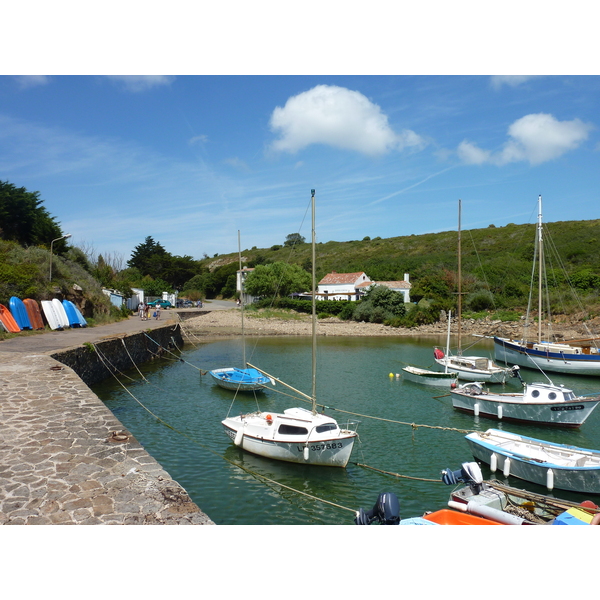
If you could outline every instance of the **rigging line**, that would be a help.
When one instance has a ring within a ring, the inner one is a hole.
[[[164,347],[155,340],[151,338],[148,334],[144,332],[145,335],[161,349],[170,354],[174,356],[177,361],[186,363],[187,364],[197,370],[202,372],[202,369],[201,369],[195,365],[186,361],[179,356],[178,356],[167,348]]]
[[[127,375],[121,371],[99,350],[95,344],[91,343],[92,346],[98,355],[102,362],[109,372],[110,372],[114,375],[115,372],[117,372],[124,377],[130,381],[135,382],[135,380]]]
[[[146,383],[150,383],[149,382],[146,377],[142,374],[130,353],[129,352],[125,343],[124,338],[121,338],[121,341],[132,363],[135,367],[139,374],[144,380]]]
[[[355,513],[355,510],[327,500],[318,497],[296,489],[269,478],[253,471],[229,459],[196,440],[189,435],[177,429],[168,423],[151,411],[127,389],[127,387],[113,374],[116,380],[131,397],[145,410],[161,423],[173,431],[185,437],[192,442],[224,460],[234,466],[244,471],[253,476],[275,485],[289,490],[298,494],[329,505],[341,509]],[[103,360],[101,356],[99,355],[100,359]],[[96,347],[92,344],[96,351]]]
[[[439,479],[435,479],[415,477],[413,476],[403,475],[396,473],[382,470],[365,464],[359,463],[353,463],[360,467],[373,470],[387,475],[391,475],[400,478],[421,481],[440,483],[444,483]]]
[[[485,272],[482,264],[481,259],[476,246],[471,229],[468,232],[474,248],[475,252],[479,265],[487,290],[491,292],[489,283],[487,280]],[[494,300],[494,296],[492,293],[492,302],[494,309],[496,308]]]
[[[121,382],[114,372],[112,374],[115,379],[123,388],[139,405],[156,419],[162,423],[170,429],[175,429],[151,411],[142,403],[136,398],[134,394],[130,392],[128,388]],[[107,368],[110,372],[101,354],[93,343],[92,345],[98,354],[101,361]]]

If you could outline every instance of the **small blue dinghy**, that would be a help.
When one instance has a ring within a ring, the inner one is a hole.
[[[66,299],[62,301],[62,303],[64,308],[67,315],[68,320],[71,327],[87,327],[87,322],[77,307],[74,303]]]
[[[22,300],[14,296],[9,299],[9,307],[14,319],[17,323],[21,330],[31,330],[33,329],[25,306]]]

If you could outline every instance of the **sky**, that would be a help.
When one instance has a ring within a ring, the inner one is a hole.
[[[288,234],[299,232],[310,240],[310,193],[316,189],[317,240],[321,242],[430,233],[457,229],[458,199],[462,200],[462,229],[536,222],[538,194],[543,196],[544,221],[600,219],[600,77],[586,66],[557,74],[544,61],[528,61],[522,53],[503,64],[500,59],[451,67],[443,59],[452,56],[453,45],[439,51],[436,58],[394,68],[389,52],[381,61],[361,62],[324,60],[336,53],[307,33],[304,48],[319,46],[304,67],[300,61],[248,65],[253,49],[244,45],[206,66],[206,61],[160,61],[131,52],[108,57],[91,43],[65,60],[60,51],[60,31],[53,31],[46,50],[0,69],[0,180],[37,192],[72,243],[96,254],[129,258],[134,248],[150,236],[172,254],[197,258],[238,251],[238,230],[242,249],[282,244]],[[532,36],[529,56],[536,56],[537,36]],[[400,56],[407,43],[403,35],[397,46]],[[352,48],[349,33],[340,49]],[[250,27],[245,40],[261,34]],[[466,45],[472,56],[482,52],[476,47]],[[204,33],[199,49],[208,48]],[[152,49],[144,38],[139,48]],[[369,38],[376,51],[377,36]],[[177,33],[167,38],[177,44]]]

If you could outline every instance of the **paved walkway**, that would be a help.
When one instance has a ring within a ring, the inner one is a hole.
[[[51,352],[118,335],[128,334],[164,326],[176,315],[163,310],[160,320],[142,321],[136,317],[110,325],[21,336],[0,343],[0,524],[214,524],[192,501],[187,493],[145,450],[73,371],[50,356]]]

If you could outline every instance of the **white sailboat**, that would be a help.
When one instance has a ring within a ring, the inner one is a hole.
[[[443,372],[430,370],[412,366],[402,367],[405,379],[426,385],[430,385],[455,388],[458,383],[458,374],[453,371],[449,371],[447,365]],[[449,310],[448,315],[448,324],[446,348],[449,349],[450,331],[450,317],[451,313]]]
[[[242,300],[241,307],[242,339],[243,349],[243,368],[227,367],[216,369],[209,371],[210,375],[217,384],[221,387],[228,390],[249,392],[263,390],[270,383],[275,383],[272,379],[264,375],[254,368],[249,368],[246,362],[244,322],[244,303]],[[238,239],[239,269],[242,270],[240,233],[238,229]],[[241,292],[243,301],[243,278]]]
[[[551,340],[548,334],[545,340],[542,331],[544,322],[543,309],[544,253],[542,217],[542,199],[541,194],[538,198],[538,223],[536,239],[536,249],[538,265],[538,330],[536,339],[528,339],[527,334],[529,322],[529,311],[531,303],[531,294],[529,301],[523,336],[522,340],[516,340],[494,336],[495,357],[498,361],[546,371],[564,373],[576,375],[593,375],[600,376],[600,350],[597,345],[598,339],[574,340],[567,342],[559,342]],[[534,266],[536,259],[534,255]]]
[[[462,356],[461,318],[462,314],[462,275],[461,252],[461,200],[459,200],[458,229],[458,299],[457,322],[458,335],[457,348],[457,355],[450,355],[449,350],[445,354],[436,348],[434,352],[434,358],[437,363],[443,366],[448,370],[456,372],[459,379],[471,381],[479,381],[491,383],[504,383],[510,375],[509,369],[501,367],[495,363],[491,358],[478,356]]]
[[[231,439],[235,445],[251,453],[276,460],[313,465],[345,467],[349,460],[357,434],[354,430],[340,428],[336,420],[316,411],[316,304],[315,297],[316,285],[315,262],[315,190],[311,190],[312,214],[312,391],[310,398],[313,409],[297,408],[290,408],[281,413],[259,411],[234,417],[227,417],[222,422],[225,432]]]

